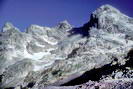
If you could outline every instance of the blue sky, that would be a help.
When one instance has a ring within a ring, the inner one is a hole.
[[[10,22],[12,23],[22,31],[32,24],[36,24],[44,26],[48,26],[52,27],[56,25],[57,23],[61,21],[66,20],[71,24],[74,26],[78,27],[81,26],[89,20],[90,15],[94,10],[102,5],[107,4],[109,4],[117,8],[122,12],[126,14],[131,17],[133,17],[133,9],[132,0],[0,0],[0,29],[4,24],[6,22]]]

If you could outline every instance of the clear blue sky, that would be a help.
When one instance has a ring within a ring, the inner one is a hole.
[[[31,24],[36,24],[46,26],[50,26],[50,27],[54,26],[59,22],[65,20],[66,20],[71,24],[77,27],[80,26],[81,26],[89,20],[90,15],[94,10],[102,5],[107,4],[109,4],[117,8],[122,12],[130,16],[131,17],[133,17],[133,1],[131,0],[0,0],[0,29],[6,21],[11,22],[17,27],[23,31]]]

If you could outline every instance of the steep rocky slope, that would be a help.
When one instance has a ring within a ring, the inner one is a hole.
[[[82,87],[86,87],[90,88],[95,89],[95,85],[99,87],[100,85],[108,86],[108,89],[112,87],[118,89],[122,86],[117,85],[119,84],[125,87],[128,85],[130,85],[129,89],[132,89],[133,85],[133,78],[132,74],[133,72],[132,68],[133,58],[133,19],[123,14],[115,8],[109,5],[103,5],[91,14],[90,21],[83,26],[78,28],[73,27],[66,21],[61,22],[56,26],[52,28],[35,25],[31,25],[25,32],[21,32],[15,27],[11,23],[6,23],[0,33],[0,88],[20,88],[45,89],[43,88],[50,89],[78,89],[76,88],[86,89]],[[83,85],[86,84],[91,84],[94,86],[88,85]]]

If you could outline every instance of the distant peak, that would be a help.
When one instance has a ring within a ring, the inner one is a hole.
[[[60,29],[71,29],[73,27],[67,22],[69,21],[65,20],[63,21],[59,23],[58,23],[57,27]]]
[[[8,22],[7,22],[4,24],[4,28],[13,28],[14,27],[12,23]]]
[[[99,7],[105,10],[115,10],[117,9],[112,6],[108,4],[104,5],[100,6],[102,7]]]
[[[93,14],[98,16],[99,15],[107,13],[120,13],[120,11],[114,7],[108,4],[104,5],[103,5],[92,13]]]
[[[38,25],[32,24],[32,26],[31,24],[29,28],[32,29],[43,29],[43,27]]]
[[[113,11],[119,12],[119,10],[112,6],[108,4],[101,6],[102,9],[106,11],[108,10]]]
[[[110,24],[114,22],[120,21],[122,19],[120,18],[124,18],[123,14],[117,9],[114,7],[110,5],[106,4],[107,5],[103,5],[97,9],[91,14],[90,20],[86,25],[85,23],[85,28],[87,25],[87,28],[92,27],[103,28],[105,24]]]
[[[38,33],[36,32],[40,31],[44,29],[44,27],[37,25],[33,24],[31,25],[26,29],[26,33]]]
[[[60,23],[69,24],[67,20],[63,20],[65,21],[61,21]]]
[[[14,26],[12,23],[8,22],[7,21],[4,25],[3,30],[2,28],[2,32],[6,32],[10,31],[14,32],[12,31],[20,31],[15,27]]]

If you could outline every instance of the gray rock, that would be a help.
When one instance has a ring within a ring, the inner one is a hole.
[[[65,87],[58,88],[53,85],[61,85],[66,83],[73,79],[82,75],[86,72],[97,69],[98,70],[104,66],[109,64],[110,66],[117,65],[121,66],[126,65],[127,61],[132,59],[131,55],[128,56],[129,52],[132,51],[133,45],[133,19],[123,14],[115,8],[109,5],[103,5],[95,11],[92,14],[89,22],[82,27],[78,28],[74,28],[66,21],[61,22],[56,26],[52,28],[35,25],[31,25],[25,32],[21,32],[11,24],[6,24],[2,30],[0,34],[0,73],[1,77],[0,86],[2,88],[17,87],[17,86],[26,87],[37,89],[44,87],[52,85],[55,89],[70,89],[71,86],[64,88]],[[115,76],[123,79],[119,73]],[[131,76],[127,79],[132,80]],[[78,86],[73,86],[72,89],[76,89],[74,88]],[[95,85],[98,82],[94,82]],[[51,88],[45,88],[48,89],[53,89]],[[108,80],[110,80],[109,78],[108,76]],[[103,81],[106,82],[107,80]]]

